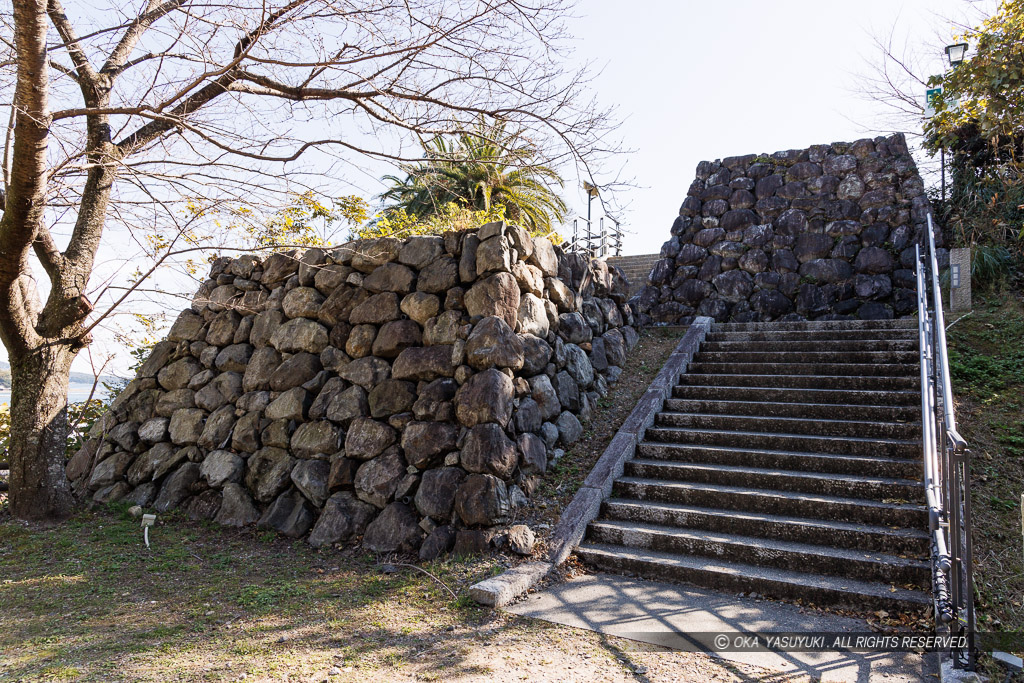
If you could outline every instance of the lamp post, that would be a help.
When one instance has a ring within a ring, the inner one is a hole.
[[[965,43],[958,43],[946,46],[944,50],[951,69],[954,69],[962,63],[969,45]],[[945,155],[945,149],[943,144],[940,148],[941,178],[941,193],[943,204],[946,200]]]
[[[583,181],[583,189],[587,192],[588,196],[587,232],[587,248],[589,251],[592,247],[593,237],[591,218],[591,208],[593,198],[599,196],[599,191],[597,187],[586,181]]]

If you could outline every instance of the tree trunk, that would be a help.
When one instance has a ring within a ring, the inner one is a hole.
[[[9,445],[10,481],[10,505],[12,514],[18,519],[57,521],[67,518],[71,514],[73,502],[70,486],[65,474],[67,439],[68,435],[67,396],[70,368],[74,353],[67,345],[51,344],[27,351],[10,353],[12,389],[11,406],[11,435]]]

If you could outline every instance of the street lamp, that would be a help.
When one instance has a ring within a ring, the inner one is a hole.
[[[945,51],[950,67],[954,69],[962,63],[969,45],[961,42],[962,43],[953,44],[946,46]],[[941,193],[942,201],[945,202],[946,196],[945,150],[943,145],[940,149],[941,165]]]
[[[968,48],[968,44],[964,43],[959,43],[945,47],[945,53],[951,67],[955,67],[962,63],[966,52]]]

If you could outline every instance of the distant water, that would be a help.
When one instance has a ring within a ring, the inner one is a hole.
[[[85,401],[89,396],[92,386],[91,384],[77,384],[73,383],[69,385],[68,401],[73,403]],[[107,392],[103,385],[99,383],[96,387],[93,399],[101,399],[105,397]],[[9,404],[11,399],[11,391],[3,388],[0,392],[0,404],[7,403]]]

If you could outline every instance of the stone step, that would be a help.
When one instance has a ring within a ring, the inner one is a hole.
[[[732,447],[645,442],[640,443],[637,451],[638,457],[651,460],[714,464],[728,466],[744,466],[802,471],[911,479],[916,480],[922,475],[922,460],[885,458],[874,455],[862,456]]]
[[[680,377],[681,384],[674,387],[673,396],[678,399],[709,401],[742,401],[749,402],[762,401],[776,403],[842,404],[880,406],[886,405],[910,407],[920,405],[920,393],[914,390],[865,390],[828,388],[814,389],[802,387],[788,387],[768,386],[752,384],[744,386],[727,386],[708,383],[698,383],[685,384]]]
[[[910,440],[922,437],[920,423],[883,422],[867,420],[828,419],[801,417],[689,413],[664,411],[657,414],[654,424],[660,427],[704,428],[714,430],[732,430],[839,437],[877,438]]]
[[[864,331],[891,330],[918,330],[918,321],[914,318],[903,319],[862,321],[835,320],[830,321],[772,322],[724,323],[715,323],[712,328],[716,332],[749,331]]]
[[[871,609],[919,610],[931,605],[928,518],[922,482],[918,339],[916,320],[715,324],[637,447],[635,459],[628,461],[577,553],[582,561],[600,568],[762,595]]]
[[[863,340],[873,341],[886,340],[901,340],[917,342],[918,338],[917,330],[831,330],[811,331],[789,330],[763,331],[721,331],[712,329],[706,336],[706,341],[713,342],[736,341],[776,342],[793,341],[819,341],[828,342],[832,341],[841,342]]]
[[[788,340],[766,341],[707,341],[700,348],[701,352],[717,353],[724,352],[785,352],[808,351],[851,352],[909,352],[913,354],[913,363],[918,361],[918,338],[882,340],[874,339],[850,340],[807,340],[798,337]]]
[[[756,431],[721,430],[698,428],[657,427],[646,430],[646,440],[666,443],[695,444],[778,450],[787,450],[848,455],[870,455],[908,459],[914,458],[920,451],[920,440],[824,436]]]
[[[608,520],[592,522],[589,528],[588,543],[610,545],[703,557],[711,560],[843,577],[863,581],[886,581],[923,588],[930,583],[930,565],[926,562],[883,553],[865,551],[696,529],[687,529],[627,521]]]
[[[679,385],[690,385],[746,387],[757,387],[860,390],[875,391],[917,391],[920,383],[918,375],[906,376],[875,376],[853,375],[836,376],[816,375],[786,375],[780,374],[758,375],[696,373],[689,372],[679,377]]]
[[[725,532],[811,544],[828,545],[924,558],[928,556],[930,546],[927,532],[920,529],[884,526],[833,520],[828,521],[766,513],[709,508],[617,498],[610,498],[602,507],[601,519],[629,521],[667,526]]]
[[[887,583],[858,581],[851,579],[713,560],[703,557],[679,555],[621,546],[588,543],[581,544],[576,552],[579,559],[593,566],[607,570],[631,573],[657,580],[680,581],[731,592],[756,592],[763,595],[821,605],[849,606],[859,609],[893,609],[894,605],[910,611],[927,609],[931,603],[931,597],[922,591],[910,590]]]
[[[780,417],[833,418],[847,420],[871,420],[901,422],[909,422],[920,421],[920,408],[916,406],[839,404],[759,401],[755,400],[741,401],[690,399],[666,399],[665,410],[673,412],[765,416]]]
[[[695,362],[702,363],[747,364],[753,363],[772,364],[793,364],[797,363],[820,364],[878,364],[889,365],[893,364],[909,366],[917,371],[919,359],[917,350],[897,351],[847,351],[833,350],[820,347],[816,350],[740,351],[712,351],[703,349],[693,357]]]
[[[800,376],[856,376],[909,377],[918,376],[919,366],[899,363],[862,364],[858,363],[770,362],[704,362],[699,360],[688,365],[687,373],[721,375],[743,375],[762,376],[767,375]]]
[[[877,500],[900,499],[924,503],[924,491],[922,482],[909,479],[846,474],[783,470],[745,466],[682,462],[647,459],[634,459],[625,464],[624,475],[636,478],[715,484]]]
[[[835,520],[868,524],[920,528],[927,528],[927,509],[922,505],[807,493],[693,482],[677,482],[643,478],[623,477],[616,480],[613,489],[613,496],[654,502],[718,508],[722,507],[745,511],[785,515],[824,520]]]

